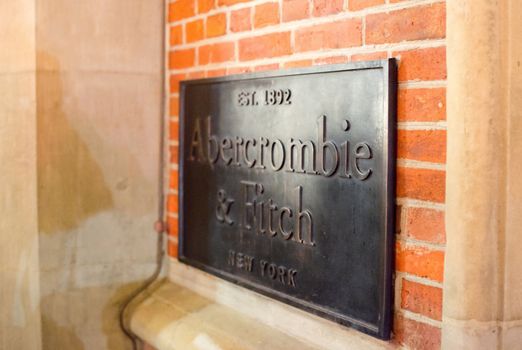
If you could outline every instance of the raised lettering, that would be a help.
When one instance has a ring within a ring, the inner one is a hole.
[[[295,277],[297,273],[297,271],[293,269],[289,269],[288,272],[287,277],[288,275],[288,285],[293,286],[291,287],[296,287]]]
[[[268,262],[264,260],[260,260],[261,271],[261,275],[265,277],[266,269]]]
[[[222,189],[220,189],[217,194],[217,198],[218,202],[216,209],[216,217],[219,222],[224,222],[231,225],[235,222],[229,216],[232,204],[234,203],[234,200],[227,198],[226,192]]]
[[[278,269],[278,275],[279,279],[282,284],[285,284],[286,271],[287,269],[283,266],[279,266]]]
[[[337,147],[334,142],[326,140],[327,135],[326,120],[326,116],[321,116],[318,120],[318,137],[319,159],[319,168],[324,176],[328,177],[333,175],[336,171],[338,167],[339,163],[339,153]],[[330,154],[331,162],[330,166],[328,166],[327,155]]]
[[[236,266],[241,269],[244,265],[244,255],[241,253],[237,253],[236,256]]]
[[[296,230],[296,234],[294,239],[298,242],[313,246],[316,244],[313,241],[313,221],[311,212],[308,210],[303,210],[302,199],[302,195],[303,187],[299,185],[296,189],[297,194],[296,199],[297,199],[296,220],[296,225],[295,223]],[[307,222],[306,230],[307,234],[305,239],[303,239],[303,232],[302,228],[303,220]]]
[[[282,207],[281,209],[279,221],[279,229],[284,239],[287,240],[291,238],[293,233],[293,230],[287,231],[285,231],[284,226],[283,220],[284,220],[285,213],[288,214],[288,218],[292,218],[293,214],[291,209],[287,207]]]
[[[269,233],[272,237],[276,235],[277,233],[273,226],[273,220],[274,216],[273,213],[277,211],[278,208],[276,204],[274,204],[272,199],[269,199],[268,202],[269,206],[268,215],[268,231]]]
[[[360,180],[364,180],[368,178],[373,170],[369,169],[365,170],[360,170],[358,160],[361,159],[372,159],[372,153],[370,147],[366,143],[362,142],[356,144],[354,148],[354,155],[352,158],[352,164],[351,168],[353,169],[353,174],[356,178]]]
[[[239,167],[241,166],[240,159],[240,152],[242,147],[241,146],[244,142],[243,138],[239,137],[236,137],[234,151],[234,162],[237,167]]]
[[[228,257],[228,263],[230,266],[234,266],[235,264],[235,252],[233,250],[229,250]]]
[[[250,256],[246,255],[244,255],[245,270],[249,272],[252,272],[253,268],[253,264],[254,258]]]
[[[270,278],[272,279],[276,279],[277,275],[277,266],[273,263],[268,266],[268,273]]]
[[[290,139],[290,158],[289,165],[287,171],[292,172],[296,171],[296,172],[312,174],[318,174],[316,171],[316,149],[315,144],[311,141],[305,141]],[[306,162],[305,154],[308,154],[308,161]],[[294,161],[298,164],[296,165]]]
[[[255,217],[255,200],[250,199],[250,190],[256,191],[256,183],[252,182],[245,181],[241,181],[241,185],[243,190],[243,199],[242,222],[242,228],[246,230],[251,230],[254,223]]]
[[[255,167],[255,168],[260,169],[264,169],[266,168],[264,164],[264,148],[268,146],[269,142],[270,141],[263,137],[262,136],[259,140],[258,145],[258,151],[257,164]]]
[[[219,155],[219,148],[218,141],[216,136],[211,134],[211,118],[209,115],[207,118],[207,153],[208,159],[211,164],[213,164],[218,161]],[[215,149],[215,152],[212,152],[212,149]]]
[[[244,157],[245,163],[248,167],[252,168],[255,164],[256,163],[256,159],[252,159],[252,161],[249,157],[249,153],[248,153],[250,144],[251,145],[254,146],[256,145],[256,140],[254,139],[247,139],[244,144]]]
[[[285,148],[283,142],[278,139],[273,142],[272,143],[270,150],[270,161],[273,171],[277,171],[281,170],[285,163],[285,159],[286,155]],[[276,164],[276,155],[275,157],[276,152],[275,147],[276,149],[276,144],[279,148],[279,151],[276,153],[279,153],[279,164]]]
[[[204,159],[204,154],[202,142],[201,137],[201,132],[200,119],[196,117],[196,120],[193,133],[192,133],[190,149],[189,156],[189,160],[192,161],[199,161]]]
[[[233,155],[229,156],[225,154],[225,152],[232,149],[233,147],[233,143],[231,139],[227,137],[226,137],[222,139],[221,144],[220,151],[220,155],[225,164],[229,165],[232,161],[233,159]]]

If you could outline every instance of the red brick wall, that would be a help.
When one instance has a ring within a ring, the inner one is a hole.
[[[397,205],[397,224],[394,341],[413,349],[440,349],[440,335],[445,234],[444,225],[446,136],[445,111],[446,99],[445,2],[433,0],[176,0],[169,3],[168,23],[169,43],[168,60],[170,91],[170,128],[171,174],[168,204],[169,238],[169,254],[175,258],[177,249],[178,170],[178,80],[257,71],[395,57],[399,60]]]

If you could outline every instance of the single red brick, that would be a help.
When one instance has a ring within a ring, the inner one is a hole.
[[[199,0],[197,1],[198,7],[198,13],[205,13],[209,11],[214,8],[214,5],[215,1],[213,0]]]
[[[179,183],[179,179],[178,177],[179,175],[177,170],[171,170],[169,180],[169,188],[173,190],[178,190]]]
[[[386,59],[387,57],[387,53],[385,52],[375,52],[373,53],[355,54],[351,56],[351,61],[360,61],[379,60]]]
[[[401,306],[403,309],[440,321],[442,318],[442,289],[437,287],[430,286],[414,282],[402,278]]]
[[[397,167],[397,197],[408,198],[443,203],[445,199],[445,172],[441,170],[424,169],[401,167]]]
[[[297,52],[333,48],[338,48],[358,46],[362,44],[362,35],[361,30],[362,24],[360,19],[348,19],[335,22],[316,25],[297,30],[295,34],[295,48]]]
[[[176,194],[169,194],[167,200],[167,209],[169,213],[178,213],[178,195]]]
[[[440,350],[441,346],[441,329],[424,323],[418,322],[407,318],[397,313],[394,320],[394,333],[395,341],[402,345],[405,345],[408,349],[415,350]]]
[[[252,29],[251,17],[250,13],[252,8],[245,8],[231,12],[230,23],[230,32],[238,32],[250,30]]]
[[[184,79],[185,79],[185,74],[171,74],[169,79],[170,93],[178,93],[179,91],[179,82]]]
[[[239,40],[239,57],[241,61],[281,56],[291,54],[290,32],[281,32],[279,33],[274,33],[261,36],[247,38]]]
[[[343,6],[344,0],[313,0],[313,16],[322,16],[334,14],[341,12],[343,10]]]
[[[282,65],[284,66],[282,67],[287,68],[308,67],[312,65],[313,61],[309,59],[307,60],[300,60],[287,62]]]
[[[406,236],[418,240],[438,244],[445,244],[445,213],[442,211],[432,209],[422,208],[410,207],[406,209],[405,232]]]
[[[396,245],[396,258],[395,262],[397,270],[403,272],[411,274],[420,277],[430,279],[434,281],[441,282],[443,281],[444,264],[444,251],[432,250],[424,247],[398,242]]]
[[[202,19],[197,20],[187,23],[185,28],[186,30],[186,41],[189,43],[197,41],[204,39],[204,23]]]
[[[173,145],[169,147],[170,153],[170,163],[174,164],[178,164],[179,154],[179,146],[177,145]]]
[[[279,3],[265,3],[260,5],[259,5],[254,8],[254,27],[259,28],[271,25],[277,24],[280,22]]]
[[[445,37],[445,3],[437,3],[424,6],[421,6],[384,13],[368,15],[366,19],[366,44],[380,44],[398,42],[408,40],[441,39]]]
[[[235,54],[235,46],[233,42],[226,42],[224,43],[220,43],[201,46],[198,50],[199,50],[198,55],[199,65],[206,65],[212,63],[219,63],[234,60]]]
[[[172,26],[170,27],[169,40],[170,46],[174,46],[179,45],[183,43],[183,36],[182,25],[175,25],[177,26]]]
[[[275,63],[273,64],[269,64],[256,66],[254,69],[256,72],[263,71],[278,70],[279,68],[279,64]]]
[[[168,248],[167,246],[168,254],[169,256],[175,258],[178,256],[178,245],[177,243],[172,241],[173,240],[168,240]]]
[[[398,130],[397,158],[421,161],[439,163],[444,163],[446,159],[446,130]]]
[[[218,6],[227,6],[240,3],[251,1],[252,0],[218,0]]]
[[[179,98],[177,97],[172,97],[170,98],[169,107],[169,116],[174,117],[179,115]]]
[[[179,122],[174,120],[170,120],[169,125],[169,139],[172,140],[178,140],[179,138]]]
[[[282,13],[283,11],[282,18],[283,22],[293,21],[308,18],[310,13],[309,2],[308,0],[283,0],[282,7]]]
[[[188,68],[193,66],[195,62],[195,49],[186,49],[184,50],[177,50],[169,52],[169,69],[175,69]]]
[[[226,14],[224,13],[218,13],[220,14],[213,15],[208,17],[206,23],[206,36],[210,38],[210,37],[214,37],[224,35],[226,32]]]
[[[398,121],[442,121],[446,119],[446,88],[434,88],[432,89],[400,89],[398,93]]]
[[[325,64],[338,64],[345,63],[349,61],[349,57],[344,55],[340,55],[336,56],[333,56],[318,58],[314,60],[314,64],[320,65]]]
[[[393,55],[399,59],[398,77],[399,81],[422,80],[441,80],[446,79],[447,75],[446,62],[446,47],[438,47],[434,48],[421,49],[398,52],[394,52]]]
[[[210,70],[206,72],[206,77],[210,78],[211,77],[218,77],[225,76],[226,74],[226,70],[227,69],[224,68],[220,69]]]
[[[191,17],[195,15],[195,4],[194,0],[178,0],[170,3],[169,5],[168,18],[169,22],[177,21],[180,20]]]
[[[350,0],[348,4],[349,4],[349,10],[354,11],[355,11],[370,7],[375,6],[381,5],[385,3],[385,0]]]
[[[178,235],[179,226],[178,218],[172,217],[173,216],[168,216],[167,219],[167,227],[168,235],[171,237],[177,237]]]

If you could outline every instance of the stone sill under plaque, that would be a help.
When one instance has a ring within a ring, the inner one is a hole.
[[[131,329],[143,340],[159,350],[198,349],[219,349],[223,350],[262,349],[389,349],[395,348],[392,344],[378,340],[271,299],[175,261],[171,259],[170,268],[170,280],[164,280],[154,285],[134,309],[130,321]]]

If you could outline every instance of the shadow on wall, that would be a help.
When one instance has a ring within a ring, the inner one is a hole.
[[[93,287],[77,289],[53,294],[46,297],[42,300],[42,339],[43,349],[53,350],[57,349],[78,350],[128,350],[132,348],[130,340],[120,331],[118,318],[120,305],[130,293],[138,287],[141,282],[135,282],[122,285]],[[60,313],[60,321],[44,315],[55,315]],[[98,327],[102,330],[104,337],[98,336]],[[90,328],[99,321],[100,325],[94,329]]]
[[[90,153],[88,148],[71,125],[62,108],[62,85],[59,61],[54,57],[44,52],[37,52],[37,58],[38,66],[47,68],[38,72],[37,79],[37,152],[39,232],[47,234],[69,230],[77,227],[80,222],[101,211],[113,207],[113,199],[110,191],[105,181],[100,167]]]
[[[52,349],[46,341],[45,336],[47,334],[59,335],[60,339],[60,347],[64,349],[79,350],[84,350],[83,344],[79,337],[73,331],[66,327],[62,327],[49,318],[44,316],[42,319],[42,323],[43,349]]]

